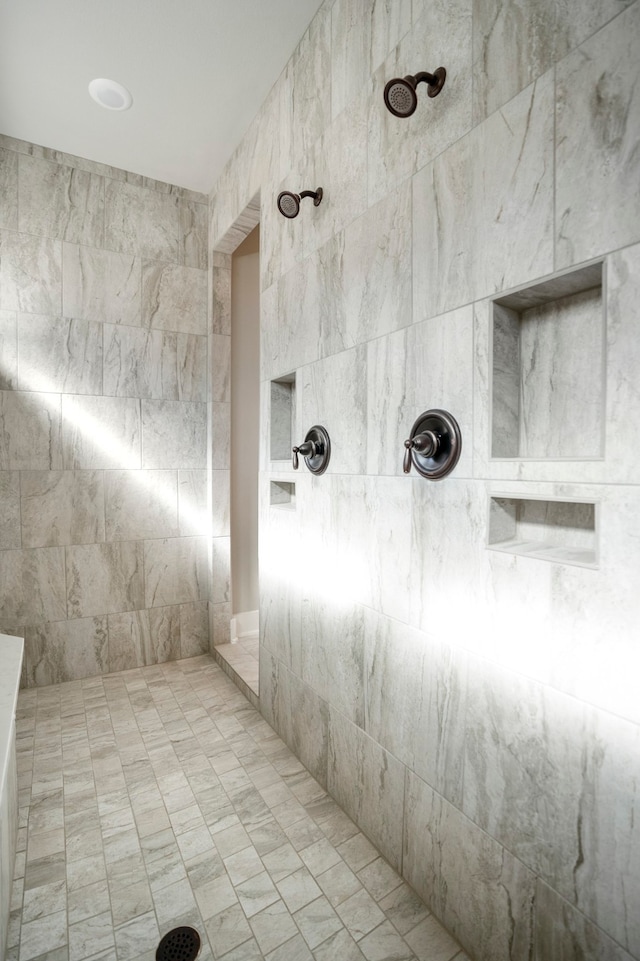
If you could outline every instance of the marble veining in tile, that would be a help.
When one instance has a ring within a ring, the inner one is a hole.
[[[19,229],[26,233],[55,237],[61,240],[95,246],[102,245],[104,226],[104,178],[76,168],[31,157],[19,155]]]

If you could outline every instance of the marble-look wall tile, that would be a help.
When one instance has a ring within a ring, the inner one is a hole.
[[[231,538],[227,537],[212,537],[211,582],[210,600],[215,604],[224,603],[231,601]]]
[[[214,536],[228,534],[229,488],[228,472],[214,472],[211,481],[213,504],[210,518],[208,503],[208,494],[209,484],[206,470],[178,470],[178,496],[179,532],[181,536],[196,535],[204,535],[210,532]],[[219,502],[215,495],[219,491]]]
[[[326,789],[327,785],[329,710],[327,702],[295,675],[290,675],[290,716],[294,722],[291,726],[291,748],[314,778]]]
[[[640,347],[636,326],[636,307],[640,293],[640,244],[623,251],[617,252],[609,258],[607,268],[606,345],[606,459],[607,478],[624,483],[636,483],[638,478],[638,464],[636,454],[640,449],[640,425],[638,418],[628,416],[631,410],[640,410],[640,385],[636,376],[628,376],[627,372],[637,370],[640,363]]]
[[[393,867],[399,868],[402,862],[402,819],[397,815],[404,807],[404,766],[382,748],[358,727],[354,725],[335,709],[331,708],[329,715],[328,790],[338,803],[359,826]]]
[[[198,656],[209,652],[209,621],[208,606],[206,602],[186,604],[180,604],[180,657],[182,658]]]
[[[300,523],[297,511],[291,511],[268,506],[261,514],[259,543],[260,631],[260,641],[273,655],[300,677],[301,671],[301,652],[300,648],[301,628],[302,583],[298,568],[299,560],[304,557],[300,535]],[[261,490],[261,500],[268,503],[268,479],[263,479]],[[301,489],[297,480],[296,491]]]
[[[398,478],[372,477],[365,480],[362,513],[353,513],[362,526],[355,529],[365,533],[362,543],[362,562],[367,573],[367,582],[364,586],[367,605],[380,612],[396,618],[406,623],[409,619],[409,606],[407,592],[410,572],[411,516],[412,484],[406,477]],[[342,530],[338,527],[336,531],[340,540]],[[345,514],[344,525],[350,523]]]
[[[104,394],[112,396],[146,398],[153,399],[177,399],[177,344],[175,334],[139,328],[107,325],[104,329]]]
[[[0,552],[0,582],[3,586],[0,602],[0,624],[3,630],[8,627],[62,620],[66,617],[65,586],[65,566],[64,549],[59,546],[35,550],[5,550]]]
[[[14,230],[18,230],[18,154],[13,151],[0,147],[0,227]]]
[[[409,30],[411,26],[412,16],[412,0],[374,0],[371,12],[371,39],[370,68],[371,72],[375,71]]]
[[[149,622],[149,611],[145,610],[133,611],[108,615],[108,668],[110,672],[128,670],[148,664],[156,663]]]
[[[209,602],[210,651],[213,652],[213,646],[230,643],[230,632],[231,606],[228,602],[217,604]]]
[[[104,325],[104,393],[108,395],[174,400],[206,401],[206,337],[121,326]]]
[[[176,471],[125,471],[114,470],[105,472],[105,507],[106,541],[135,540],[162,537],[175,537],[178,533],[178,496]]]
[[[18,371],[17,311],[0,310],[0,389],[5,390],[17,389]]]
[[[176,198],[137,186],[108,179],[105,186],[105,246],[109,249],[122,253],[136,254],[147,259],[170,262],[176,264],[180,262],[180,229],[179,203]]]
[[[196,469],[206,467],[206,405],[202,403],[178,402],[159,400],[142,400],[142,467],[149,469]]]
[[[208,264],[207,238],[208,234],[208,204],[204,202],[190,201],[185,199],[180,204],[178,209],[179,217],[179,262],[188,268],[194,268],[206,271]]]
[[[148,610],[151,638],[152,636],[154,654],[157,663],[162,663],[180,658],[180,628],[181,624],[180,617],[181,605],[171,605]]]
[[[305,641],[301,646],[301,677],[303,682],[329,704],[358,726],[364,728],[364,609],[358,605],[341,603],[331,596],[319,593],[312,582],[304,585],[303,590],[301,630]]]
[[[290,702],[290,682],[292,675],[284,666],[262,643],[259,650],[260,702],[260,711],[263,717],[286,743],[290,745],[292,730]]]
[[[535,961],[545,961],[552,958],[556,961],[573,961],[577,958],[587,958],[596,961],[633,961],[633,956],[626,951],[552,889],[542,882],[538,880],[536,891],[535,918]]]
[[[141,467],[141,430],[140,401],[132,398],[101,397],[62,395],[62,428],[65,470],[112,468],[135,469]]]
[[[366,732],[378,743],[450,801],[459,806],[462,798],[465,733],[464,725],[467,687],[467,656],[445,640],[437,641],[410,627],[368,611],[365,618]]]
[[[371,24],[374,0],[364,0],[356,5],[347,0],[336,0],[331,9],[331,96],[332,118],[336,118],[368,82],[370,70]]]
[[[0,470],[0,550],[20,549],[22,545],[21,540],[20,484],[20,475],[18,471]]]
[[[436,636],[456,638],[467,647],[471,646],[468,635],[472,625],[466,605],[459,602],[461,598],[469,598],[470,585],[474,585],[474,597],[479,606],[476,615],[480,614],[484,597],[486,494],[479,485],[449,476],[444,484],[432,483],[415,475],[412,482],[411,534],[407,574],[409,578],[408,599],[411,617],[402,619]]]
[[[582,860],[590,861],[591,851],[582,848],[585,797],[584,768],[588,762],[583,747],[587,733],[585,708],[580,702],[559,695],[532,681],[502,672],[497,666],[472,659],[466,719],[464,798],[462,809],[467,816],[558,890],[571,894],[584,871]]]
[[[95,322],[32,314],[20,314],[18,321],[18,387],[24,390],[98,395],[102,393],[102,325]]]
[[[277,376],[277,369],[279,365],[279,327],[278,304],[278,283],[275,283],[260,292],[260,377],[263,382]]]
[[[212,327],[212,333],[230,336],[231,332],[231,257],[226,255],[213,255],[219,257],[224,256],[229,260],[228,266],[218,263],[214,263],[211,273],[211,285],[212,305],[211,309]]]
[[[339,236],[322,247],[304,262],[297,265],[282,277],[278,287],[277,321],[278,325],[277,364],[273,373],[283,377],[302,365],[311,363],[324,355],[334,354],[348,347],[341,298],[343,237]]]
[[[412,326],[407,332],[405,402],[415,417],[432,408],[439,408],[450,412],[459,423],[462,439],[461,455],[453,476],[458,478],[472,476],[473,396],[470,388],[473,375],[473,313],[471,307],[464,307],[441,316],[433,317]]]
[[[66,547],[67,618],[76,618],[135,610],[144,607],[144,585],[143,544],[131,541]]]
[[[88,617],[76,620],[55,622],[27,628],[25,639],[25,654],[27,686],[43,686],[101,674],[108,670],[108,638],[106,617]]]
[[[474,253],[474,294],[492,293],[545,274],[552,269],[553,177],[553,112],[554,78],[552,70],[527,89],[496,115],[478,128],[479,139],[478,146],[484,164],[475,163],[473,194],[476,233],[471,240]]]
[[[182,401],[189,402],[206,402],[208,397],[207,388],[207,359],[208,347],[207,338],[203,336],[178,333],[176,337],[177,371],[177,398]]]
[[[322,10],[314,18],[286,67],[284,79],[280,87],[280,177],[285,177],[297,162],[308,155],[331,120],[331,84],[329,80],[332,70],[331,47],[331,10]],[[296,186],[287,188],[297,190]]]
[[[516,95],[550,68],[562,53],[562,39],[558,32],[557,0],[516,1],[506,4],[493,0],[474,0],[473,65],[474,93],[474,119],[479,123]]]
[[[90,246],[102,246],[104,234],[104,195],[105,183],[102,177],[73,167],[22,155],[19,158],[19,229],[27,233],[53,237],[73,243],[80,243]]]
[[[305,183],[313,183],[312,190],[321,185],[324,193],[322,203],[310,212],[315,216],[305,217],[302,223],[303,253],[306,257],[336,235],[367,209],[367,146],[368,140],[367,107],[370,95],[370,87],[368,83],[360,93],[325,130],[318,141],[314,150],[305,161],[303,171]]]
[[[63,313],[67,317],[106,323],[139,326],[141,322],[141,260],[134,256],[97,248],[64,243],[62,249],[63,285],[62,289]]]
[[[636,907],[640,900],[640,826],[633,814],[638,808],[640,773],[640,727],[608,713],[588,708],[586,743],[592,745],[591,750],[583,748],[584,781],[577,824],[580,848],[572,885],[558,885],[559,892],[576,903],[582,912],[634,956],[640,956],[640,921]]]
[[[211,398],[214,403],[231,403],[231,337],[213,333],[210,338],[212,355],[211,376]]]
[[[566,266],[637,241],[640,237],[640,196],[630,187],[640,179],[640,126],[636,120],[640,111],[640,95],[637,82],[637,52],[640,41],[640,8],[634,4],[557,65],[556,153],[556,267]]]
[[[455,0],[447,3],[439,0],[425,5],[413,27],[372,75],[373,88],[366,105],[369,123],[368,184],[369,204],[373,204],[385,196],[392,188],[417,172],[470,131],[472,124],[471,45],[471,0]],[[410,118],[396,118],[386,108],[383,97],[384,88],[388,80],[425,70],[431,72],[443,64],[448,72],[445,86],[437,98],[428,98],[425,85],[418,87],[418,107]],[[463,203],[464,191],[459,197]]]
[[[15,391],[1,391],[0,396],[0,470],[55,470],[62,468],[61,411],[61,399],[59,394]]]
[[[528,961],[533,951],[533,918],[535,898],[535,875],[412,772],[408,771],[404,815],[404,842],[403,875],[446,927],[480,961]]]
[[[21,495],[20,500],[23,546],[32,548],[77,544],[91,544],[104,541],[105,533],[103,471],[23,471],[21,478]]]
[[[342,292],[345,315],[344,347],[371,341],[380,336],[410,325],[412,321],[412,220],[410,183],[406,183],[379,203],[371,207],[345,230],[344,249],[341,260],[342,278]]]
[[[145,597],[144,606],[148,608],[202,601],[206,600],[208,595],[207,560],[207,541],[205,537],[184,537],[158,540],[149,540],[144,543]]]
[[[309,428],[316,423],[324,426],[333,442],[328,470],[334,473],[360,473],[366,463],[367,414],[366,410],[367,386],[366,349],[362,345],[349,351],[345,351],[303,368],[298,373],[297,389],[301,391],[301,415],[302,437],[295,442],[300,443]],[[348,421],[349,439],[341,439],[345,432],[345,411],[348,411]]]
[[[207,271],[170,263],[144,262],[142,268],[142,324],[149,327],[185,333],[205,335],[207,331]]]
[[[0,230],[0,309],[59,315],[62,307],[62,255],[60,242],[49,238],[41,238],[6,230]]]
[[[211,408],[211,466],[213,470],[228,470],[230,466],[230,404],[220,403],[212,403]]]
[[[473,61],[474,101],[474,121],[480,122],[504,104],[612,18],[623,11],[629,0],[588,0],[579,4],[574,0],[540,0],[524,2],[520,0],[507,4],[494,0],[474,0]]]
[[[494,292],[550,273],[553,263],[552,223],[553,219],[553,72],[547,74],[455,145],[414,178],[413,237],[414,292],[414,317],[426,318]],[[477,164],[477,156],[484,157],[483,165]]]

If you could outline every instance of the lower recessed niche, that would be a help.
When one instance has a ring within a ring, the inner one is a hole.
[[[270,460],[291,460],[293,443],[293,423],[295,408],[295,373],[288,376],[271,381],[270,414]]]
[[[495,458],[564,459],[597,459],[603,456],[605,385],[604,319],[602,289],[602,263],[597,263],[495,299],[493,303],[492,350],[492,411],[491,456]]]
[[[494,550],[578,566],[596,567],[598,561],[597,550],[596,505],[592,503],[515,498],[507,496],[494,496],[490,498],[488,546]]]
[[[270,506],[295,510],[295,483],[276,481],[270,482]]]

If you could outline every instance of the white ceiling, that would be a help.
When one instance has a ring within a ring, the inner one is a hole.
[[[0,133],[199,191],[208,192],[290,57],[323,0],[0,0]],[[123,112],[104,110],[91,99],[86,87],[96,77],[105,77],[125,85],[133,95],[133,107]]]

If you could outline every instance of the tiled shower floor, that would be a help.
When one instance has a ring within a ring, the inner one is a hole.
[[[196,926],[203,939],[202,961],[224,957],[225,961],[385,961],[448,961],[467,957],[341,810],[318,785],[212,659],[206,656],[111,675],[21,692],[18,707],[18,756],[20,787],[20,833],[7,961],[99,961],[152,961],[160,936],[181,923]]]

